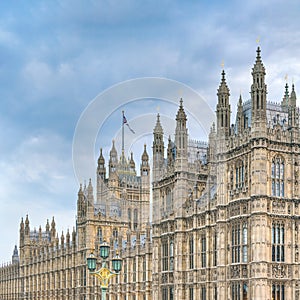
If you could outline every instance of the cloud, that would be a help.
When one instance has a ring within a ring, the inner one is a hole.
[[[62,226],[67,227],[66,220],[71,221],[68,227],[74,226],[74,211],[76,200],[76,192],[77,188],[72,171],[72,166],[70,150],[70,144],[63,139],[62,137],[48,131],[37,131],[24,138],[23,142],[14,149],[12,153],[1,156],[0,163],[1,172],[0,175],[0,192],[3,197],[1,197],[0,228],[0,235],[6,242],[4,248],[1,253],[3,260],[10,253],[14,243],[18,237],[18,232],[15,224],[19,222],[21,217],[28,213],[35,222],[45,223],[47,218],[51,218],[52,215],[59,216],[62,223],[57,225],[59,229]],[[64,214],[65,218],[61,218]]]

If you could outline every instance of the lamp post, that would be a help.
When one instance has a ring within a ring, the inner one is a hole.
[[[102,267],[98,270],[96,271],[97,258],[95,257],[93,253],[91,253],[89,257],[87,259],[87,264],[89,271],[90,274],[96,277],[100,280],[100,282],[102,293],[102,300],[106,300],[106,293],[108,286],[109,281],[112,276],[117,276],[121,270],[122,266],[122,260],[118,254],[117,252],[115,257],[113,257],[112,262],[112,268],[114,272],[110,271],[106,266],[106,260],[109,256],[109,254],[110,246],[104,241],[100,246],[100,256],[102,259]]]

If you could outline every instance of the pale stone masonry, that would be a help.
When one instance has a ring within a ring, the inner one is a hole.
[[[229,89],[226,80],[226,74],[222,70],[220,86],[217,91],[216,124],[212,124],[207,144],[189,139],[187,118],[181,98],[176,118],[175,139],[169,138],[165,146],[163,125],[158,114],[153,132],[152,201],[152,218],[150,218],[150,174],[149,157],[145,146],[141,159],[140,172],[138,177],[132,154],[127,160],[123,149],[119,158],[113,141],[106,170],[105,160],[101,149],[97,167],[97,187],[95,200],[91,181],[78,192],[76,229],[58,237],[54,219],[46,224],[45,230],[31,230],[28,217],[21,221],[19,252],[16,247],[11,263],[0,267],[0,299],[101,299],[101,291],[98,282],[87,273],[86,258],[91,252],[98,254],[99,243],[105,239],[111,246],[111,258],[118,248],[124,264],[120,276],[113,278],[108,291],[108,299],[115,300],[239,300],[271,300],[300,299],[299,229],[300,225],[299,171],[300,159],[299,110],[296,105],[296,91],[293,83],[290,91],[287,83],[284,89],[282,102],[276,103],[267,101],[266,71],[258,48],[255,62],[252,71],[251,99],[243,102],[242,97],[238,101],[236,117],[232,123]]]

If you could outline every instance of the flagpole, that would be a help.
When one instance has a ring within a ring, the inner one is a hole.
[[[124,155],[124,109],[122,112],[122,158]]]

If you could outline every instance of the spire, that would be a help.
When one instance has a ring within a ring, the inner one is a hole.
[[[266,97],[267,91],[267,87],[265,83],[265,74],[266,76],[265,68],[262,61],[260,54],[260,49],[258,46],[256,60],[253,68],[252,69],[252,74],[253,82],[251,86],[251,97],[252,109],[251,128],[252,126],[254,131],[256,129],[260,132],[262,129],[262,125],[266,128],[266,104],[267,102]]]
[[[69,229],[67,229],[66,238],[66,243],[68,247],[70,244],[70,236]]]
[[[179,121],[183,122],[182,123],[183,126],[184,124],[184,127],[187,120],[187,117],[183,107],[183,100],[181,97],[180,102],[180,103],[176,118],[177,123]]]
[[[115,142],[113,139],[112,143],[112,147],[110,151],[109,169],[109,174],[114,173],[116,170],[118,161],[117,156],[117,152],[115,146]]]
[[[28,215],[26,215],[25,224],[25,235],[29,235],[30,229],[29,224],[29,220]]]
[[[100,149],[100,155],[98,159],[98,166],[101,166],[99,165],[104,166],[105,164],[105,160],[103,156],[102,149],[101,147]]]
[[[168,141],[167,156],[168,166],[172,166],[175,160],[176,154],[175,148],[170,136],[169,135]]]
[[[72,246],[75,247],[76,245],[76,232],[74,227],[73,226],[72,237]]]
[[[160,122],[160,117],[159,112],[157,115],[156,124],[153,131],[153,181],[155,181],[159,178],[161,169],[163,165],[164,155],[164,148],[163,133],[163,129]]]
[[[133,152],[131,152],[131,154],[129,164],[131,170],[134,171],[135,169],[135,163],[133,157]]]
[[[54,239],[55,238],[56,230],[56,226],[55,221],[53,216],[51,224],[51,239]]]
[[[220,85],[217,92],[218,100],[217,108],[216,112],[217,116],[217,131],[222,135],[228,136],[229,132],[230,124],[230,106],[229,101],[230,91],[227,85],[225,76],[225,72],[223,69],[221,75],[221,80]]]
[[[146,148],[146,144],[144,144],[144,151],[142,155],[142,161],[148,162],[149,158]]]
[[[244,125],[244,118],[243,111],[242,98],[241,93],[239,99],[238,103],[237,120],[237,124],[238,128],[237,129],[238,133],[242,133],[243,130],[245,126]]]
[[[289,92],[288,83],[286,83],[285,88],[285,90],[283,98],[281,105],[284,107],[288,107],[289,105],[289,97],[290,99],[289,95]]]
[[[12,257],[12,263],[15,264],[19,262],[19,257],[17,245],[15,245]]]
[[[292,91],[290,97],[290,105],[296,107],[296,102],[297,98],[296,97],[296,93],[294,88],[294,84],[292,84]]]
[[[91,183],[91,179],[90,177],[88,186],[87,190],[87,193],[88,205],[93,205],[94,201],[93,190],[92,181]]]
[[[50,230],[49,220],[47,218],[46,228],[46,232],[49,232]]]
[[[149,175],[150,168],[149,167],[149,156],[146,149],[146,144],[144,144],[144,151],[141,158],[142,162],[141,167],[141,175]]]
[[[179,108],[176,117],[176,124],[175,137],[176,155],[176,159],[185,158],[187,158],[187,150],[188,136],[186,124],[187,120],[187,117],[183,107],[183,101],[181,97]]]
[[[155,133],[159,133],[163,134],[163,129],[160,122],[160,115],[158,112],[157,117],[157,119],[156,124],[154,130]]]

